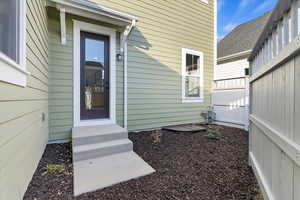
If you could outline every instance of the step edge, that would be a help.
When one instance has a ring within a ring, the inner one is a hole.
[[[128,135],[128,132],[115,132],[113,133],[108,133],[93,135],[87,135],[72,137],[73,140],[85,138],[91,138],[89,137],[93,138],[94,137],[98,137],[110,135],[116,135],[121,134]]]
[[[113,134],[115,132],[128,133],[128,130],[124,128],[119,126],[120,125],[115,125],[118,127],[110,128],[115,130],[113,132],[109,131],[108,132],[107,134]],[[72,137],[81,137],[81,134],[77,132],[83,131],[81,132],[85,132],[82,130],[76,130],[79,129],[84,129],[84,127],[73,127],[72,130]],[[100,130],[100,131],[99,130],[99,129],[94,129],[96,130],[92,130],[88,131],[92,134],[88,134],[89,136],[93,136],[93,134],[97,134],[97,132],[99,132],[101,132],[101,129]],[[97,127],[99,126],[91,126],[93,127]],[[83,137],[87,135],[86,133]],[[102,127],[100,125],[99,128],[100,128]],[[102,133],[98,134],[101,135],[101,134]]]
[[[110,150],[104,151],[102,151],[98,149],[93,149],[88,151],[84,151],[73,153],[73,163],[90,160],[101,158],[109,156],[117,155],[123,153],[125,153],[133,151],[133,145],[129,143],[127,144],[119,145],[119,148],[111,147],[110,146]]]
[[[125,144],[129,144],[133,145],[133,142],[127,138],[126,139],[124,138],[125,139],[120,139],[108,141],[104,142],[96,143],[81,145],[73,146],[73,153],[82,152],[88,151],[96,149],[100,149],[110,147],[117,146]],[[86,146],[86,150],[85,148]]]
[[[111,141],[126,139],[128,139],[128,135],[123,133],[121,134],[108,135],[102,136],[87,137],[81,138],[73,138],[72,143],[73,147],[75,147],[83,145],[94,144],[99,143],[103,143]]]

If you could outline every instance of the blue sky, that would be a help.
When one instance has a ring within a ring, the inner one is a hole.
[[[257,17],[270,10],[276,6],[277,0],[218,0],[218,41],[222,38],[232,30],[238,25],[248,21]]]

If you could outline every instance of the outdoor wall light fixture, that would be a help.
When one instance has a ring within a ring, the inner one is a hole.
[[[116,58],[117,56],[117,61],[119,61],[119,62],[123,60],[123,57],[121,53],[117,53]]]

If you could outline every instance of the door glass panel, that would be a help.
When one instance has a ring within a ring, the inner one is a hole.
[[[84,91],[85,99],[85,110],[93,110],[104,109],[105,105],[105,80],[104,55],[104,41],[97,40],[85,38],[85,64],[84,68],[85,72],[85,93]]]

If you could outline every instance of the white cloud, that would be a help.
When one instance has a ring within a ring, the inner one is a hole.
[[[219,35],[218,34],[217,39],[218,42],[222,40],[225,36],[226,35]]]
[[[235,27],[237,27],[238,24],[231,23],[227,24],[227,25],[223,27],[223,31],[221,32],[224,34],[218,34],[217,38],[218,42],[223,39],[226,35],[227,34],[232,31]]]
[[[262,1],[264,2],[262,3],[254,9],[254,13],[259,13],[263,11],[264,11],[272,6],[273,0],[264,0],[266,1]]]
[[[238,25],[232,22],[237,20],[240,16],[242,14],[245,12],[247,12],[247,6],[252,3],[256,1],[254,0],[240,0],[239,4],[238,4],[237,8],[234,13],[232,13],[231,18],[231,20],[232,18],[231,23],[228,24],[224,27],[223,28],[224,31],[228,33],[229,32],[233,30],[233,29]]]
[[[239,9],[245,8],[251,1],[253,2],[253,0],[245,0],[241,0],[239,5]]]
[[[217,9],[219,12],[224,5],[225,1],[225,0],[218,0],[217,3]]]
[[[227,24],[226,26],[224,26],[223,30],[227,32],[228,32],[232,31],[236,26],[237,28],[237,24],[231,23]]]

